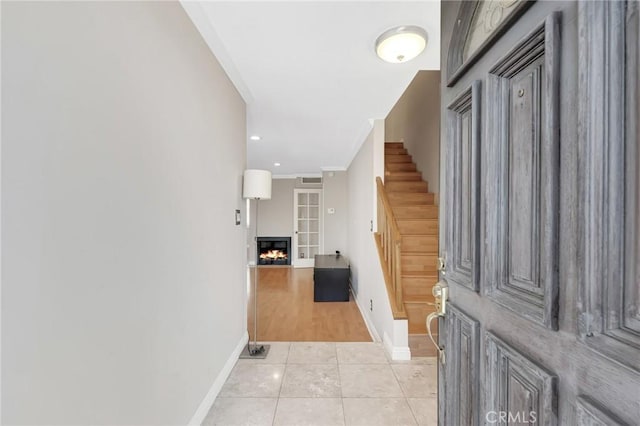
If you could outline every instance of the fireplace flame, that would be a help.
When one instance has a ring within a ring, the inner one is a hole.
[[[260,254],[260,259],[273,259],[271,260],[280,259],[287,259],[287,254],[283,252],[280,250],[269,250],[268,252]]]

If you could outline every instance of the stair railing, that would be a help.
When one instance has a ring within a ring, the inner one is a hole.
[[[377,230],[375,236],[388,294],[394,318],[395,319],[406,319],[407,317],[404,307],[403,298],[401,276],[401,249],[402,239],[397,222],[391,207],[385,187],[380,177],[376,177],[377,193]]]

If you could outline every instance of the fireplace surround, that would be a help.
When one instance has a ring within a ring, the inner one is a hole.
[[[257,237],[257,265],[291,265],[291,237]]]

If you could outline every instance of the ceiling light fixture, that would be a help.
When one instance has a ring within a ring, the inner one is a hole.
[[[375,45],[375,49],[378,56],[386,62],[395,63],[401,63],[406,62],[414,58],[424,51],[427,43],[427,33],[423,28],[416,26],[399,26],[386,31],[377,38]]]
[[[275,167],[279,167],[281,164],[279,162],[275,162],[274,165]]]
[[[261,137],[257,135],[254,135],[250,136],[250,138],[252,141],[257,141],[261,140]]]

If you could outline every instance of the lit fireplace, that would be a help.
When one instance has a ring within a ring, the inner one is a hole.
[[[259,265],[290,265],[291,263],[289,256],[290,251],[291,239],[290,237],[257,237],[257,257]]]

